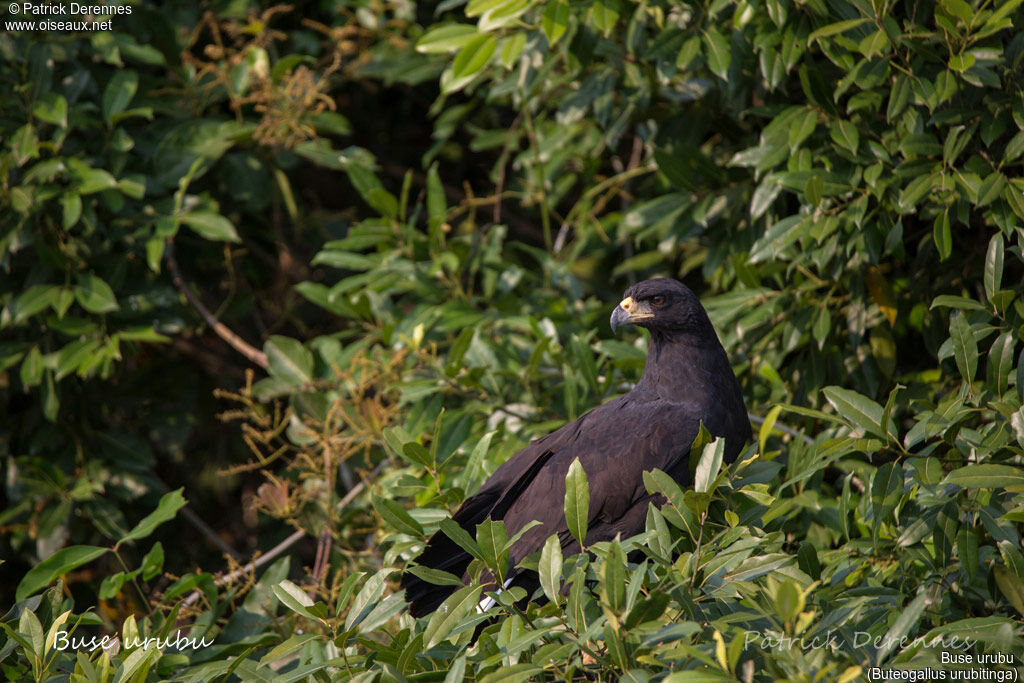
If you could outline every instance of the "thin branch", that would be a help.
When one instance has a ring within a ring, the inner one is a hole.
[[[298,529],[272,549],[239,568],[215,579],[215,586],[221,587],[245,575],[253,572],[258,568],[270,562],[286,551],[292,546],[307,535],[306,530]],[[355,485],[337,504],[336,509],[343,509],[367,488],[365,478]],[[183,607],[192,607],[202,595],[201,590],[196,590],[185,599]],[[375,476],[390,460],[386,460],[381,463],[371,472],[370,477]]]
[[[252,362],[264,369],[268,368],[268,361],[265,353],[249,344],[214,317],[201,301],[192,293],[181,274],[178,264],[174,255],[173,240],[169,238],[166,240],[165,257],[174,284],[216,334],[238,352],[245,356]]]
[[[772,428],[778,430],[795,438],[799,438],[806,444],[810,445],[814,443],[814,440],[805,434],[776,421]],[[755,423],[759,425],[764,423],[765,419],[752,413],[748,412],[748,418]]]
[[[319,586],[325,575],[329,566],[329,559],[332,546],[332,537],[329,528],[325,525],[318,538],[316,554],[313,567],[312,577],[314,586]],[[317,587],[312,587],[309,593],[311,599],[315,598]]]
[[[201,534],[207,538],[225,554],[228,555],[237,561],[241,561],[243,555],[230,546],[208,525],[203,521],[201,517],[190,508],[186,506],[181,511],[184,518],[199,530]]]

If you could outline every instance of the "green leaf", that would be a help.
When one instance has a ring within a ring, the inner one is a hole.
[[[807,39],[808,43],[818,39],[831,36],[842,33],[871,21],[871,18],[865,17],[862,18],[842,21],[830,24],[816,30],[809,35]]]
[[[389,568],[385,568],[368,577],[362,588],[356,595],[346,617],[345,630],[349,630],[360,624],[374,610],[385,590],[387,577],[394,571]]]
[[[517,32],[501,40],[501,47],[499,51],[499,60],[505,68],[510,70],[522,53],[525,46],[527,37],[524,32]]]
[[[457,591],[447,598],[431,617],[423,633],[426,644],[428,650],[446,639],[451,632],[458,626],[463,619],[474,611],[478,604],[482,586],[468,586]]]
[[[471,76],[483,69],[495,51],[497,41],[493,36],[484,34],[473,38],[460,49],[453,62],[452,69],[453,78],[457,80]]]
[[[33,115],[37,118],[47,123],[53,124],[63,128],[67,128],[67,117],[68,111],[67,102],[63,95],[51,92],[41,97],[33,109]]]
[[[990,239],[985,262],[984,281],[985,289],[988,299],[992,300],[1001,287],[1004,262],[1004,241],[1001,233],[997,232]]]
[[[819,206],[823,196],[824,182],[820,176],[813,176],[807,180],[804,189],[804,196],[807,203],[811,206]]]
[[[886,434],[882,432],[881,426],[883,415],[883,407],[869,398],[851,390],[836,386],[828,386],[823,389],[824,396],[833,406],[838,414],[866,433],[885,438]],[[890,436],[897,438],[890,428]]]
[[[933,485],[938,484],[942,481],[944,474],[941,463],[937,458],[929,457],[922,460],[914,460],[915,466],[919,481],[927,485]]]
[[[1000,172],[993,172],[984,178],[978,192],[978,198],[975,204],[976,207],[980,208],[991,204],[995,199],[999,197],[1006,185],[1006,179]]]
[[[615,27],[621,12],[620,4],[619,0],[595,0],[592,9],[593,25],[607,37]]]
[[[419,538],[425,536],[422,526],[412,518],[406,510],[395,500],[373,496],[370,503],[380,516],[398,531]]]
[[[273,335],[266,342],[263,349],[266,354],[268,363],[268,369],[271,375],[284,381],[293,387],[299,387],[312,381],[314,362],[312,353],[297,340],[288,337]]]
[[[101,583],[97,596],[101,600],[111,600],[120,592],[125,582],[134,576],[130,577],[124,572],[118,572],[118,573],[106,576]],[[136,575],[137,571],[131,574]]]
[[[603,586],[602,597],[605,603],[612,612],[620,615],[624,608],[625,598],[625,589],[626,559],[621,546],[616,540],[610,543],[608,557],[604,560],[601,574]]]
[[[563,559],[560,543],[556,534],[552,534],[546,540],[541,552],[538,568],[540,583],[545,595],[552,602],[558,605],[561,586],[561,579]]]
[[[764,419],[758,433],[758,453],[765,454],[767,441],[772,432],[778,417],[782,410],[781,406],[773,406]]]
[[[60,201],[62,209],[62,224],[64,229],[67,230],[74,226],[80,218],[82,213],[82,203],[80,195],[76,194],[69,194],[62,196]]]
[[[45,374],[45,380],[41,390],[44,417],[51,423],[55,423],[58,417],[60,401],[55,385],[54,376],[53,372],[47,371]]]
[[[535,0],[503,0],[491,6],[488,10],[482,13],[478,22],[478,29],[487,32],[492,32],[497,29],[517,23],[516,19],[526,11],[534,4]],[[489,0],[485,0],[485,4],[490,4]],[[469,0],[472,4],[474,0]]]
[[[542,29],[550,45],[554,46],[561,37],[567,30],[569,18],[569,4],[567,0],[552,0],[547,3],[542,18]]]
[[[411,461],[424,467],[430,469],[436,468],[436,464],[432,455],[423,445],[414,441],[404,444],[400,453]]]
[[[792,215],[776,222],[764,232],[751,248],[749,260],[752,265],[774,258],[780,258],[788,247],[805,233],[810,223],[804,216]]]
[[[1024,470],[1007,465],[988,463],[967,465],[952,471],[945,477],[944,484],[953,484],[970,489],[982,488],[993,489],[1024,485]]]
[[[977,573],[979,565],[978,546],[978,536],[974,529],[967,524],[963,524],[959,530],[957,537],[957,554],[960,559],[961,566],[964,570],[968,577],[973,578]]]
[[[44,650],[48,651],[52,649],[57,639],[58,634],[71,615],[73,610],[68,609],[62,613],[49,625],[44,646]],[[25,609],[25,613],[31,613],[30,610]]]
[[[1001,565],[995,565],[993,571],[995,581],[1001,592],[1010,604],[1017,610],[1018,614],[1024,616],[1024,581],[1014,572]]]
[[[428,225],[431,237],[436,240],[441,227],[447,221],[447,204],[443,186],[437,168],[437,164],[433,164],[427,172],[427,191],[426,198],[428,218]]]
[[[795,151],[803,141],[807,139],[813,132],[816,127],[818,118],[818,112],[808,107],[797,119],[789,130],[788,137],[788,143],[791,151]]]
[[[998,25],[1020,6],[1022,0],[1006,0],[997,4],[996,8],[986,21],[985,28]]]
[[[818,556],[817,550],[812,542],[806,541],[802,541],[799,546],[797,555],[799,568],[814,580],[819,580],[821,576],[821,565]]]
[[[38,618],[33,611],[29,609],[24,609],[19,620],[18,630],[20,635],[24,636],[30,645],[29,647],[33,659],[37,660],[41,659],[45,645],[45,641],[42,626]]]
[[[853,153],[856,153],[859,146],[859,132],[857,126],[849,120],[837,120],[832,126],[830,130],[831,138],[841,147],[848,150]]]
[[[466,17],[472,17],[479,16],[483,14],[497,9],[516,0],[469,0],[464,10]]]
[[[1002,159],[1003,163],[1008,163],[1013,161],[1024,154],[1024,131],[1020,131],[1013,137],[1007,145]]]
[[[812,335],[816,342],[819,350],[823,349],[825,343],[832,329],[832,320],[828,305],[822,305],[818,313],[815,318],[812,328]]]
[[[959,527],[958,508],[955,501],[950,500],[940,508],[936,519],[932,537],[935,559],[938,566],[946,566],[952,553]]]
[[[27,318],[40,312],[55,303],[60,293],[60,289],[57,285],[48,284],[44,285],[33,285],[17,296],[12,306],[15,324]]]
[[[872,481],[871,492],[871,499],[875,529],[893,513],[904,491],[903,470],[897,463],[887,463],[878,468]]]
[[[181,221],[202,237],[209,240],[218,241],[239,242],[241,241],[232,223],[225,217],[213,211],[200,210],[181,215]]]
[[[84,274],[79,276],[78,283],[73,290],[75,298],[84,309],[92,313],[106,313],[120,309],[112,289],[103,279],[91,274]]]
[[[440,54],[454,52],[462,48],[476,37],[481,35],[475,26],[468,24],[451,24],[430,29],[416,42],[416,50],[421,53],[428,54]]]
[[[1013,352],[1015,348],[1015,341],[1014,336],[1010,331],[1000,334],[990,348],[987,365],[988,373],[988,380],[996,396],[1000,396],[1007,391],[1009,384],[1009,377],[1013,370]]]
[[[25,356],[20,367],[20,378],[22,386],[26,390],[39,384],[43,377],[43,373],[45,368],[43,356],[37,346],[33,346]]]
[[[16,131],[10,138],[8,145],[11,146],[15,162],[20,167],[30,160],[39,156],[39,141],[32,124],[25,124]]]
[[[666,473],[657,468],[643,474],[643,479],[647,493],[660,493],[674,505],[678,508],[685,507],[684,494],[679,484]]]
[[[566,490],[564,502],[564,511],[567,524],[570,532],[584,548],[589,516],[589,489],[587,476],[578,458],[575,458],[570,466],[565,479],[566,485]]]
[[[950,55],[948,62],[949,67],[953,70],[962,73],[974,66],[976,59],[974,55],[970,52],[956,55]]]
[[[60,576],[94,560],[109,552],[109,549],[95,546],[78,545],[64,548],[60,550],[28,571],[19,582],[15,596],[15,601],[20,601],[48,586]]]
[[[975,13],[969,4],[963,0],[939,0],[939,3],[945,11],[954,17],[961,20],[967,25],[971,25]]]
[[[880,28],[874,33],[864,38],[858,45],[858,49],[864,56],[869,58],[887,51],[891,44],[885,30]]]
[[[889,654],[900,642],[905,642],[909,633],[917,627],[926,608],[933,602],[934,598],[930,591],[922,587],[913,601],[901,609],[891,628],[886,633],[878,650],[879,661],[885,661]]]
[[[725,441],[721,438],[715,438],[713,442],[704,446],[701,456],[696,469],[694,481],[694,488],[697,493],[713,492],[713,484],[720,471],[723,460]]]
[[[772,205],[782,190],[782,186],[775,174],[768,174],[755,190],[751,199],[750,206],[751,219],[755,220],[765,214]]]
[[[485,563],[484,557],[476,541],[472,538],[468,532],[452,519],[446,518],[440,522],[440,529],[445,535],[473,557]]]
[[[443,683],[462,683],[465,679],[465,675],[467,663],[466,654],[461,655],[451,663],[444,679]]]
[[[1024,402],[1024,350],[1023,348],[1018,356],[1015,377],[1015,386],[1018,399]]]
[[[938,215],[935,220],[933,227],[933,239],[940,256],[940,260],[944,261],[951,256],[953,246],[949,216],[947,210]]]
[[[963,379],[968,383],[972,382],[977,370],[978,356],[978,350],[976,341],[972,332],[970,324],[963,313],[956,311],[950,317],[950,335],[953,347],[955,361]]]
[[[104,120],[109,124],[114,116],[124,111],[135,95],[138,87],[138,73],[131,69],[124,68],[116,70],[104,89],[102,97],[102,112]]]
[[[709,28],[703,33],[704,52],[709,68],[715,75],[724,80],[728,79],[728,72],[731,60],[731,54],[728,41],[723,35],[713,28]]]
[[[436,585],[443,585],[460,586],[464,585],[460,578],[448,572],[420,565],[413,565],[406,568],[406,572],[412,574],[429,583]]]
[[[372,608],[358,626],[359,632],[363,634],[378,630],[382,626],[408,607],[403,592],[391,594],[374,604]]]
[[[182,495],[183,487],[162,496],[156,509],[144,518],[126,535],[118,541],[118,545],[134,540],[142,539],[150,535],[160,525],[174,518],[179,510],[187,504],[187,500]]]
[[[484,675],[477,679],[478,683],[521,683],[532,680],[541,680],[536,676],[543,671],[539,665],[524,662],[516,664],[499,666],[497,670]]]
[[[508,571],[508,554],[507,550],[508,536],[505,528],[504,521],[488,519],[476,526],[476,540],[485,564],[495,575],[501,584]]]
[[[92,168],[77,158],[70,158],[67,162],[70,177],[74,182],[72,190],[82,195],[86,195],[117,188],[117,181],[107,170]]]
[[[940,295],[932,301],[930,308],[940,307],[946,307],[961,310],[969,310],[986,311],[985,306],[976,300],[965,297],[950,295]]]
[[[157,576],[162,572],[165,556],[162,544],[158,541],[144,557],[140,566],[143,579],[147,581]]]
[[[321,617],[311,609],[314,605],[313,601],[304,590],[289,580],[285,579],[272,587],[273,592],[280,602],[286,607],[297,614],[316,621],[322,621]]]

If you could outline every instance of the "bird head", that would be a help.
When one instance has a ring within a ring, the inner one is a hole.
[[[612,313],[610,323],[613,333],[622,325],[633,324],[647,328],[652,331],[685,332],[708,324],[706,313],[693,292],[680,282],[669,278],[655,278],[638,283],[627,290],[622,301],[616,307]]]

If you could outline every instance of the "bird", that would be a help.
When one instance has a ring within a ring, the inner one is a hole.
[[[578,458],[588,478],[590,498],[585,545],[633,536],[644,531],[649,503],[664,504],[661,495],[647,493],[642,473],[659,468],[684,487],[690,484],[689,452],[702,423],[711,436],[725,438],[723,462],[733,462],[752,435],[743,395],[727,355],[702,304],[687,286],[671,278],[654,278],[632,285],[610,315],[612,334],[628,323],[649,330],[648,352],[642,376],[631,390],[606,402],[547,435],[537,439],[504,462],[476,493],[466,499],[451,518],[473,536],[477,525],[487,520],[503,520],[510,538],[528,524],[539,520],[510,547],[508,580],[500,587],[492,578],[490,588],[524,587],[528,597],[540,586],[537,573],[516,567],[524,557],[541,550],[548,536],[557,534],[563,554],[578,554],[582,547],[569,531],[563,510],[567,471]],[[414,562],[419,565],[448,572],[469,583],[467,571],[472,557],[440,530],[432,536]],[[415,618],[435,611],[458,586],[433,584],[406,570],[399,582]]]

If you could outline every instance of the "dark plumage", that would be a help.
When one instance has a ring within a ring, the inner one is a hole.
[[[503,519],[510,537],[533,519],[543,523],[528,530],[510,550],[510,567],[514,567],[526,556],[541,549],[547,537],[557,532],[564,554],[579,553],[579,545],[568,531],[563,512],[566,473],[576,457],[588,475],[590,491],[589,521],[586,544],[631,536],[644,531],[648,502],[662,502],[646,492],[641,474],[659,467],[683,486],[690,484],[688,454],[702,420],[710,435],[725,437],[725,462],[732,462],[752,434],[740,389],[723,348],[703,307],[690,289],[673,279],[655,278],[633,285],[611,315],[611,329],[630,323],[650,329],[647,362],[641,379],[630,392],[611,400],[545,437],[536,440],[505,462],[453,515],[453,519],[474,536],[476,525],[487,519]],[[417,563],[463,576],[472,558],[440,531],[432,537]],[[437,586],[406,572],[401,580],[414,617],[434,611],[455,589],[451,586]],[[535,573],[512,569],[512,585],[522,585],[530,594],[538,585]]]

